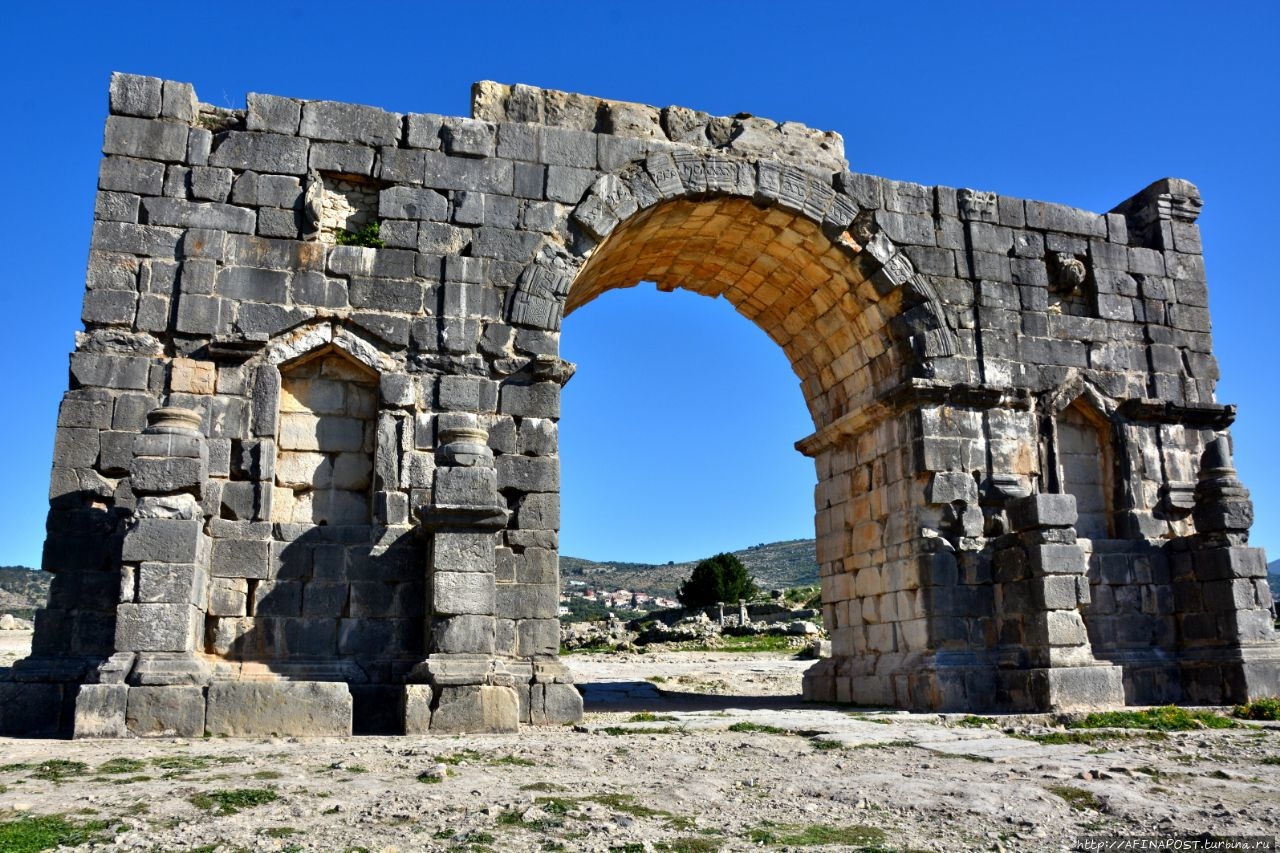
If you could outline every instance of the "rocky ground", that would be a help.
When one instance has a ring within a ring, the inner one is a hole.
[[[588,714],[577,728],[529,729],[516,736],[321,739],[62,741],[0,739],[0,847],[21,828],[85,826],[90,840],[77,849],[120,851],[403,851],[444,850],[725,851],[791,848],[832,841],[830,850],[1067,850],[1079,834],[1275,834],[1280,815],[1280,730],[1275,724],[1169,733],[1059,730],[1044,741],[1054,722],[1046,717],[1001,717],[995,721],[806,706],[796,700],[805,663],[779,654],[673,653],[630,655],[573,655],[565,658],[585,686]],[[0,667],[20,653],[28,632],[0,633]]]

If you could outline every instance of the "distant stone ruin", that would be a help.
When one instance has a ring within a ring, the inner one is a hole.
[[[115,74],[111,86],[83,313],[58,427],[43,568],[55,574],[47,607],[37,614],[33,652],[0,682],[0,730],[80,736],[500,731],[579,720],[583,703],[558,655],[559,393],[575,368],[558,357],[561,317],[606,291],[646,281],[724,298],[781,346],[799,378],[815,431],[795,445],[817,465],[816,526],[825,625],[834,651],[806,674],[805,698],[930,710],[1035,710],[1161,702],[1226,703],[1280,692],[1280,660],[1262,550],[1246,547],[1253,510],[1230,462],[1231,406],[1218,403],[1194,185],[1161,179],[1103,215],[979,190],[920,186],[849,172],[840,135],[743,115],[728,118],[488,82],[474,86],[472,118],[392,113],[370,107],[251,94],[243,111],[200,105],[190,84]]]

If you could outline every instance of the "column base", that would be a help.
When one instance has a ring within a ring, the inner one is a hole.
[[[1125,706],[1123,670],[1119,666],[1099,664],[1091,666],[1002,670],[997,672],[997,702],[1001,710],[1028,713],[1075,710],[1090,710]]]
[[[211,679],[211,668],[207,662],[192,652],[140,652],[126,680],[132,686],[203,686],[208,684]]]
[[[1189,703],[1211,705],[1241,704],[1265,697],[1280,695],[1280,644],[1270,644],[1262,646],[1238,646],[1184,650],[1180,652],[1180,668],[1183,698]]]

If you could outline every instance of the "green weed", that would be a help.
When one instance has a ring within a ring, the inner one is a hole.
[[[1088,791],[1077,787],[1066,785],[1055,785],[1046,787],[1048,791],[1063,799],[1072,809],[1100,811],[1101,805],[1094,795]]]
[[[628,728],[617,726],[611,726],[609,727],[603,727],[597,730],[601,733],[612,736],[618,736],[652,734],[671,734],[681,730],[671,726],[639,728]]]
[[[216,808],[219,815],[233,815],[244,809],[266,804],[277,800],[278,796],[273,789],[232,789],[196,793],[189,797],[189,801],[198,808],[205,810]]]
[[[793,824],[780,824],[766,821],[748,832],[751,842],[771,846],[813,846],[834,844],[867,846],[881,844],[886,834],[878,828],[860,825],[838,826],[819,824],[805,826]]]
[[[1280,720],[1280,697],[1269,697],[1256,700],[1243,705],[1236,706],[1233,711],[1233,716],[1243,719],[1270,721]]]
[[[105,762],[98,767],[98,772],[106,774],[115,774],[138,773],[146,768],[146,762],[137,759],[127,758],[114,758]]]
[[[956,722],[957,726],[972,728],[979,728],[990,725],[994,725],[996,721],[993,717],[969,715]]]
[[[1066,728],[1077,729],[1109,728],[1138,729],[1168,732],[1212,728],[1216,729],[1231,728],[1237,725],[1233,720],[1211,711],[1192,711],[1172,705],[1132,711],[1093,712],[1081,720],[1068,723]]]
[[[670,715],[661,715],[646,711],[634,714],[626,721],[631,723],[646,722],[661,722],[676,721],[677,717]]]
[[[92,842],[106,842],[105,832],[112,822],[102,820],[77,823],[69,821],[62,814],[36,816],[30,815],[7,821],[0,821],[0,849],[9,853],[35,853],[60,847],[76,847]]]
[[[366,247],[373,248],[382,248],[386,245],[380,237],[380,225],[379,221],[373,221],[353,232],[343,228],[337,232],[335,239],[337,245]]]
[[[744,721],[732,724],[728,727],[728,731],[737,732],[747,732],[777,734],[791,734],[790,730],[768,725],[758,724],[748,721]]]

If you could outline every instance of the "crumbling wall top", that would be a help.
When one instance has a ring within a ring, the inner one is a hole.
[[[796,122],[778,122],[743,112],[726,118],[680,106],[659,107],[534,87],[522,84],[508,85],[482,80],[472,86],[472,118],[485,121],[534,123],[576,130],[663,141],[800,160],[824,170],[839,172],[848,168],[840,133],[813,129]]]

